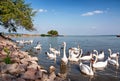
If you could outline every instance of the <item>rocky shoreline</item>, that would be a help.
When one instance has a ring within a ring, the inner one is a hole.
[[[57,75],[55,72],[55,68],[54,66],[50,66],[49,69],[49,71],[46,70],[39,65],[38,64],[38,58],[36,57],[30,56],[28,52],[21,51],[19,48],[20,47],[17,47],[16,43],[13,42],[0,36],[0,41],[1,39],[0,44],[0,81],[66,81],[66,79],[62,78],[61,74],[58,73]]]

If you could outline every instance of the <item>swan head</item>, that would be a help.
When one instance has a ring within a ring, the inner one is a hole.
[[[92,54],[92,57],[95,57],[96,55],[97,54]]]
[[[63,42],[63,46],[66,46],[66,42]]]
[[[111,51],[110,47],[108,50],[109,51]]]
[[[97,50],[93,50],[93,52],[97,52]]]

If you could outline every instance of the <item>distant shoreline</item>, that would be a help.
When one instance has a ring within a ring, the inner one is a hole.
[[[34,37],[32,36],[36,37],[35,36],[48,37],[63,37],[65,35],[51,35],[43,34],[45,35],[41,34],[12,34],[6,33],[8,34],[2,34],[10,38],[13,37]]]
[[[63,37],[76,36],[74,37],[81,36],[111,36],[120,37],[120,35],[55,35],[41,34],[20,34],[8,33],[4,33],[6,34],[2,34],[11,38],[12,37],[30,37],[34,36],[35,38],[35,36],[46,37]]]

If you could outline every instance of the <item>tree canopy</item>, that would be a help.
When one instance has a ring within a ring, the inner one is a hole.
[[[5,27],[3,28],[8,29],[9,32],[14,31],[12,32],[17,32],[18,27],[21,27],[25,29],[30,31],[31,30],[35,30],[35,28],[33,26],[32,18],[35,14],[37,12],[33,12],[33,10],[34,9],[30,8],[30,4],[25,4],[25,1],[23,0],[0,0],[0,23],[1,27]]]
[[[51,30],[47,32],[49,35],[56,36],[58,35],[58,31],[54,30]]]

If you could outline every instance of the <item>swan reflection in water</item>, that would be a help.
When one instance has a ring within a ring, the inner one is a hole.
[[[67,81],[71,81],[69,77],[67,77],[68,75],[68,67],[61,59],[60,70],[60,75],[59,73],[60,77],[61,77]]]
[[[60,73],[63,78],[66,78],[67,76],[67,70],[68,72],[67,67],[67,65],[62,61],[61,60],[60,69]]]

